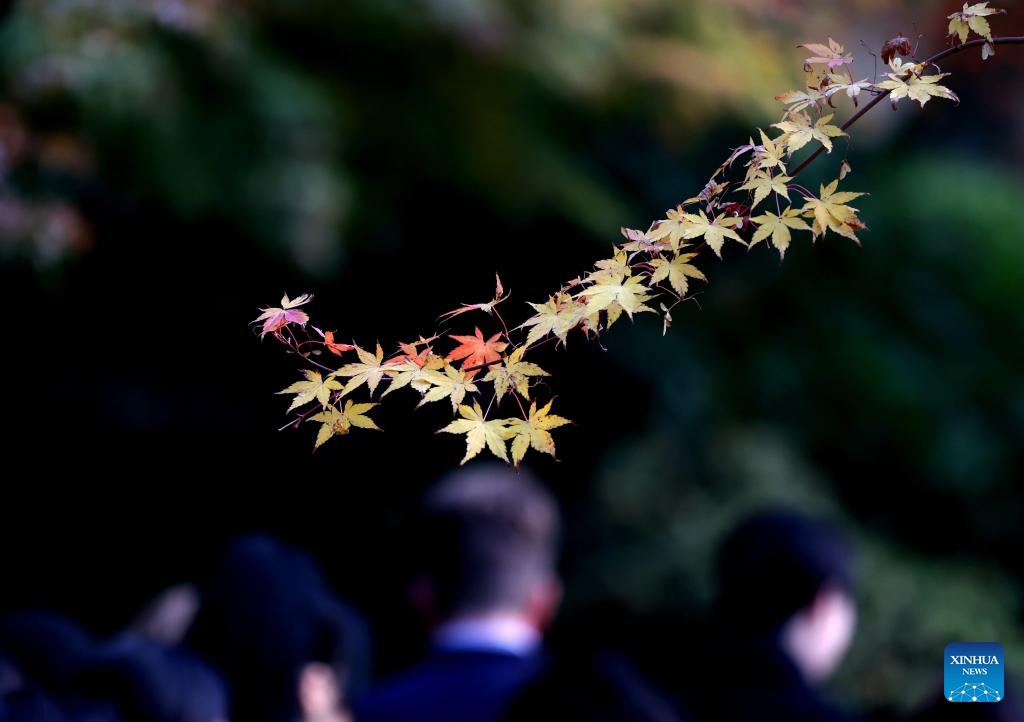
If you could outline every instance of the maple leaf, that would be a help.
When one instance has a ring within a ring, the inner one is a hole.
[[[502,364],[491,367],[483,380],[493,382],[496,400],[500,403],[504,394],[511,388],[525,398],[529,399],[529,377],[544,376],[550,375],[536,364],[522,360],[527,346],[521,346],[513,351],[509,356],[505,358]]]
[[[514,435],[511,448],[513,462],[517,467],[528,449],[532,448],[542,453],[546,453],[554,457],[556,451],[554,441],[549,431],[555,428],[572,423],[569,419],[560,416],[548,414],[553,401],[549,401],[545,406],[538,410],[535,402],[531,404],[528,419],[512,419],[508,421],[508,428]]]
[[[900,32],[898,35],[886,41],[883,45],[880,54],[883,62],[890,63],[894,57],[899,56],[908,57],[911,53],[911,40]]]
[[[686,295],[688,288],[688,279],[692,278],[707,281],[706,276],[698,269],[688,262],[698,254],[690,253],[688,254],[677,254],[671,261],[660,257],[652,260],[651,265],[654,270],[650,279],[652,284],[668,279],[672,287],[681,298]]]
[[[399,342],[401,354],[386,361],[384,365],[388,366],[397,365],[402,365],[407,362],[411,362],[421,367],[425,365],[432,359],[440,357],[433,353],[430,343],[438,337],[434,336],[427,338],[421,337],[417,341],[409,343]],[[422,345],[423,349],[418,348]],[[440,368],[439,364],[436,368]]]
[[[456,411],[468,392],[476,393],[478,389],[471,381],[473,373],[464,371],[446,363],[443,374],[435,371],[429,373],[425,377],[432,387],[425,393],[418,406],[450,397],[454,413]]]
[[[870,90],[877,87],[866,78],[855,82],[846,82],[849,80],[843,76],[833,75],[829,76],[831,83],[823,92],[830,106],[834,107],[832,103],[832,97],[840,92],[844,92],[853,102],[857,107],[859,95],[862,90]]]
[[[334,339],[334,331],[328,331],[323,333],[324,342],[327,349],[332,353],[339,356],[344,352],[354,350],[357,346],[350,344],[336,343]]]
[[[760,216],[750,219],[759,226],[753,235],[750,246],[752,246],[770,236],[772,245],[780,252],[780,257],[784,257],[784,254],[791,242],[791,236],[790,229],[813,231],[799,215],[800,211],[788,207],[780,216],[768,212]]]
[[[382,394],[382,398],[394,391],[404,387],[409,386],[422,394],[429,390],[432,386],[436,377],[441,375],[437,371],[445,366],[445,361],[437,355],[431,355],[427,357],[403,357],[396,363],[386,362],[386,373],[391,380],[388,389]]]
[[[683,206],[702,201],[706,203],[711,201],[711,199],[725,191],[729,184],[728,181],[720,183],[714,180],[713,175],[697,196],[684,201]]]
[[[261,338],[268,333],[277,333],[289,323],[296,323],[303,326],[308,322],[309,318],[305,312],[296,308],[309,302],[313,299],[312,294],[302,294],[294,299],[290,299],[286,293],[282,298],[280,307],[265,307],[261,309],[262,313],[253,323],[263,322]]]
[[[920,76],[913,73],[906,77],[893,73],[887,73],[889,79],[878,84],[878,87],[891,91],[889,97],[894,108],[899,99],[906,97],[919,102],[922,108],[931,97],[937,97],[949,99],[959,103],[959,99],[956,94],[947,87],[936,84],[949,73],[943,73],[926,76]]]
[[[666,246],[658,241],[651,241],[645,232],[637,229],[632,229],[624,227],[620,229],[623,236],[627,239],[628,243],[622,244],[621,248],[626,251],[654,253]]]
[[[739,190],[753,190],[754,194],[752,206],[756,206],[769,195],[772,191],[789,200],[787,183],[793,178],[785,175],[780,175],[772,176],[764,172],[758,171],[748,182],[743,185],[739,186]]]
[[[442,432],[460,434],[467,434],[467,446],[466,453],[460,464],[464,464],[482,451],[485,446],[497,457],[508,462],[506,446],[506,441],[514,435],[507,427],[508,419],[486,420],[478,403],[474,401],[472,407],[465,405],[459,406],[458,413],[464,418],[456,420],[438,431]]]
[[[586,304],[575,301],[568,293],[560,293],[551,296],[545,304],[529,303],[538,313],[525,321],[517,328],[530,328],[525,345],[530,346],[549,334],[554,334],[564,346],[566,342],[568,333],[582,322],[587,312]]]
[[[586,277],[585,281],[597,282],[604,281],[618,282],[630,274],[631,269],[628,262],[626,251],[618,251],[611,259],[603,259],[596,262],[594,266],[600,270],[591,273]]]
[[[297,381],[277,394],[296,394],[287,412],[315,400],[319,401],[323,406],[328,406],[331,392],[342,389],[341,383],[331,377],[324,379],[319,372],[311,370],[303,370],[306,381]]]
[[[607,314],[607,327],[611,326],[619,317],[622,311],[626,312],[631,319],[635,312],[654,312],[651,308],[643,304],[650,298],[650,292],[641,276],[630,276],[619,280],[605,279],[597,281],[587,288],[577,293],[577,297],[584,299],[586,306],[586,315],[592,315],[605,310]]]
[[[789,119],[772,125],[783,131],[783,136],[788,152],[792,153],[803,147],[812,140],[817,140],[825,147],[827,152],[831,153],[832,149],[831,137],[846,135],[841,129],[836,126],[827,124],[834,115],[830,114],[820,118],[812,125],[810,116],[803,112],[791,112],[786,114]]]
[[[346,403],[343,411],[332,405],[310,418],[310,421],[318,421],[322,423],[317,435],[314,448],[318,448],[334,435],[347,435],[352,427],[380,430],[373,420],[366,415],[367,411],[374,407],[376,403],[354,403],[350,398]]]
[[[972,5],[964,4],[963,10],[949,15],[948,33],[951,39],[958,39],[960,44],[965,43],[971,30],[992,43],[991,29],[985,16],[1002,13],[1006,10],[988,7],[988,1]]]
[[[459,342],[459,345],[444,357],[446,361],[463,360],[462,368],[473,371],[473,367],[482,366],[501,359],[501,353],[507,347],[507,343],[500,341],[501,333],[496,333],[490,338],[485,340],[479,328],[475,328],[475,336],[469,336],[449,335],[449,338]]]
[[[370,353],[357,346],[355,350],[360,360],[359,362],[350,363],[343,366],[333,373],[337,376],[348,377],[349,379],[342,391],[342,396],[346,396],[365,382],[372,396],[381,379],[385,376],[386,367],[383,363],[383,352],[378,342],[376,349],[376,355]]]
[[[796,45],[809,51],[813,55],[804,61],[805,69],[814,64],[825,64],[830,72],[836,67],[852,64],[853,60],[852,54],[844,53],[844,47],[829,37],[828,44],[808,43]]]
[[[489,314],[493,313],[494,307],[509,297],[505,294],[501,280],[496,272],[496,288],[494,298],[486,303],[468,304],[461,304],[462,307],[445,313],[438,317],[438,320],[451,318],[460,314],[475,310],[483,311]]]
[[[679,209],[673,209],[666,212],[666,218],[657,222],[647,234],[647,240],[652,242],[666,240],[670,249],[677,250],[680,246],[680,240],[684,238],[687,231],[691,226],[694,216]]]
[[[791,107],[787,108],[789,112],[797,112],[813,106],[817,106],[823,97],[822,93],[812,89],[809,92],[790,90],[775,96],[775,99]]]
[[[754,158],[757,164],[751,164],[751,168],[767,170],[773,168],[779,168],[783,174],[786,172],[786,167],[783,161],[783,156],[785,153],[785,144],[769,138],[763,131],[759,129],[759,133],[762,141],[761,145],[754,149]]]
[[[866,194],[859,192],[835,192],[839,182],[837,178],[827,186],[821,185],[819,198],[810,197],[799,211],[813,215],[812,231],[815,238],[824,234],[827,228],[859,243],[854,231],[865,227],[856,215],[857,209],[844,205],[852,200]]]
[[[735,160],[747,153],[751,153],[759,147],[754,142],[752,138],[748,138],[748,143],[733,149],[727,159],[720,165],[715,174],[716,175],[731,167]]]
[[[686,233],[686,238],[692,238],[703,236],[709,247],[721,258],[721,249],[724,244],[724,240],[727,236],[742,244],[746,245],[743,240],[732,228],[743,222],[739,218],[720,215],[710,221],[701,209],[698,216],[694,216],[694,221]]]

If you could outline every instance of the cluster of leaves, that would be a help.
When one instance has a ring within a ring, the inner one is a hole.
[[[833,139],[843,137],[851,124],[886,96],[894,106],[905,97],[923,106],[933,97],[957,101],[957,95],[939,83],[948,73],[927,73],[937,58],[964,46],[971,32],[983,39],[982,59],[990,58],[999,39],[994,39],[985,17],[1000,11],[983,2],[948,16],[952,48],[921,62],[911,59],[910,41],[901,34],[885,43],[881,53],[889,68],[883,80],[854,79],[850,69],[854,57],[831,37],[826,44],[804,44],[806,87],[775,96],[786,107],[780,120],[732,151],[698,194],[686,199],[644,230],[622,228],[625,241],[615,246],[611,256],[596,262],[592,271],[563,285],[543,303],[530,303],[534,313],[511,331],[496,307],[507,298],[499,277],[494,297],[486,303],[466,304],[440,317],[449,320],[468,312],[483,313],[500,323],[500,330],[488,337],[476,326],[472,335],[436,335],[403,344],[387,358],[378,342],[375,351],[335,342],[334,334],[311,327],[316,336],[305,331],[309,316],[299,308],[312,299],[306,294],[263,309],[255,323],[262,323],[261,336],[271,335],[315,368],[302,370],[304,378],[279,393],[295,395],[288,412],[306,407],[288,426],[312,420],[321,424],[315,446],[355,428],[379,428],[368,415],[377,402],[358,403],[348,396],[365,385],[372,399],[382,382],[388,385],[381,398],[405,386],[420,394],[419,405],[448,399],[457,418],[439,431],[467,436],[463,464],[486,448],[494,455],[518,465],[529,449],[556,456],[551,430],[571,422],[551,413],[552,400],[538,406],[534,386],[549,374],[525,356],[550,341],[564,348],[572,332],[593,340],[612,327],[624,314],[659,313],[667,332],[673,307],[691,296],[691,281],[708,281],[698,263],[712,253],[720,260],[727,240],[750,249],[765,240],[784,258],[796,232],[808,233],[812,242],[832,233],[860,243],[856,233],[866,227],[851,203],[865,193],[838,190],[851,166],[843,159],[836,178],[814,192],[796,182],[796,175],[820,154],[833,152]],[[863,94],[873,99],[840,126],[833,124],[835,100],[844,96],[856,107]],[[322,350],[358,358],[333,369],[312,358]],[[438,340],[457,344],[443,355],[433,348]],[[502,404],[517,409],[515,416],[501,416]],[[480,405],[486,389],[491,393],[485,407]],[[798,154],[811,152],[795,167]]]

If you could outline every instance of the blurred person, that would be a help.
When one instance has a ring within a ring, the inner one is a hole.
[[[570,720],[574,722],[683,722],[680,714],[666,698],[643,678],[633,664],[623,655],[608,651],[594,653],[589,650],[554,661],[513,698],[501,722],[534,722],[538,720]]]
[[[0,619],[0,688],[9,722],[117,722],[116,710],[109,701],[85,696],[77,686],[78,675],[91,662],[98,644],[89,633],[65,615],[44,610],[28,610],[3,614]]]
[[[363,617],[331,591],[312,557],[269,536],[256,534],[233,541],[202,594],[199,610],[186,636],[186,645],[209,661],[228,683],[231,719],[249,722],[344,722],[350,718],[349,701],[369,672],[369,638]]]
[[[186,650],[156,642],[137,635],[124,634],[103,646],[77,676],[76,689],[82,694],[94,699],[109,700],[116,707],[119,717],[126,722],[225,722],[228,718],[228,701],[226,687],[218,675],[197,657]]]
[[[65,615],[43,610],[27,610],[0,614],[0,659],[3,672],[0,676],[0,693],[9,694],[26,686],[35,686],[57,695],[70,691],[74,677],[93,652],[96,642],[83,628]]]
[[[819,687],[832,675],[848,651],[856,627],[857,609],[854,596],[856,563],[853,545],[837,525],[790,510],[772,509],[755,513],[736,526],[723,541],[717,554],[718,598],[712,617],[711,640],[702,660],[704,669],[687,693],[687,708],[700,719],[742,722],[749,720],[784,720],[788,722],[843,722],[859,718],[825,698]]]
[[[412,603],[430,631],[430,653],[419,664],[376,687],[356,708],[356,722],[496,722],[513,696],[540,671],[543,663],[542,636],[553,620],[561,598],[561,584],[555,568],[561,523],[556,501],[539,480],[524,470],[517,471],[506,464],[481,462],[461,468],[439,479],[423,500],[414,533],[410,535],[409,546],[416,570],[409,589]]]
[[[127,627],[127,632],[170,645],[179,644],[184,638],[198,611],[200,600],[199,590],[193,583],[179,583],[163,589],[148,602]]]

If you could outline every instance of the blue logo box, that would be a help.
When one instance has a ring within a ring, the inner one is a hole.
[[[955,642],[947,645],[944,654],[944,693],[948,702],[1000,702],[1005,695],[1004,682],[1005,659],[1002,644],[987,642]]]

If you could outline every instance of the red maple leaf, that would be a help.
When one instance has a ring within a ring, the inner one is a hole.
[[[501,360],[501,351],[507,347],[507,343],[498,340],[502,334],[498,333],[486,340],[479,328],[475,328],[475,336],[448,335],[460,344],[446,356],[444,360],[451,361],[464,359],[462,369],[467,370]]]

